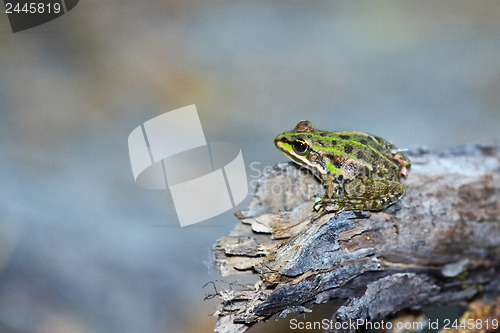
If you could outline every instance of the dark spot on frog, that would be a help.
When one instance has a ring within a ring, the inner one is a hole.
[[[317,141],[317,142],[320,146],[324,147],[324,141],[320,140]]]
[[[327,136],[327,133],[326,132],[322,132],[321,131],[320,136],[324,136],[322,137]]]
[[[360,196],[362,197],[364,194],[364,186],[362,184],[358,184],[355,188],[356,193]]]
[[[377,152],[373,151],[371,153],[371,159],[375,160],[379,157],[378,156]]]
[[[336,140],[332,140],[332,145],[335,146],[337,145],[337,141]]]
[[[367,145],[367,141],[364,139],[360,139],[359,142],[360,143],[364,145]]]
[[[357,159],[360,160],[364,160],[365,158],[365,156],[363,152],[361,151],[359,151],[356,156],[357,156]]]
[[[344,149],[345,153],[350,154],[351,154],[353,150],[353,146],[351,144],[347,143],[346,143],[344,147]]]
[[[341,160],[337,159],[333,159],[333,163],[334,167],[340,169],[342,165],[342,164]]]
[[[307,135],[307,138],[312,138],[312,135]]]
[[[344,140],[349,140],[350,138],[350,136],[348,135],[339,135],[340,138]]]

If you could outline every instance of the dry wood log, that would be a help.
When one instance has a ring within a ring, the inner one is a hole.
[[[255,275],[255,285],[232,286],[216,293],[222,300],[216,314],[219,318],[215,331],[220,333],[243,332],[253,324],[277,315],[278,320],[293,312],[310,312],[309,305],[336,299],[345,299],[344,303],[332,313],[332,322],[339,323],[361,319],[378,320],[405,308],[418,309],[422,306],[465,302],[483,293],[500,293],[500,146],[466,145],[441,153],[429,153],[421,149],[409,152],[413,168],[405,180],[406,192],[404,197],[381,212],[345,212],[325,215],[312,222],[314,197],[325,191],[318,179],[292,163],[281,163],[261,178],[253,200],[247,210],[236,214],[241,221],[227,237],[222,237],[213,248],[216,265],[224,276],[249,272]]]

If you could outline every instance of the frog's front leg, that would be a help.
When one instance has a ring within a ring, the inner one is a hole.
[[[325,186],[325,195],[315,199],[314,210],[317,212],[323,213],[333,211],[338,211],[342,208],[337,206],[339,201],[338,199],[342,197],[342,193],[344,192],[343,187],[344,186],[339,183],[339,179],[334,178],[330,175],[325,175],[323,178],[323,182]]]
[[[338,179],[335,178],[330,175],[326,175],[322,177],[322,178],[325,188],[325,196],[322,198],[332,198],[339,195],[341,191],[341,186],[339,183]]]

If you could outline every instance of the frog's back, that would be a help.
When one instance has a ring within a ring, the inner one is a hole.
[[[384,146],[385,140],[367,133],[356,131],[340,131],[338,132],[330,132],[333,136],[338,138],[344,141],[350,141],[355,144],[359,144],[364,146],[368,146],[380,150],[378,149],[384,150]]]
[[[385,140],[381,138],[367,133],[356,131],[343,131],[339,132],[330,132],[332,139],[332,143],[346,155],[362,163],[372,171],[387,170],[391,170],[399,172],[404,164],[400,163],[400,160],[393,155],[398,151],[396,147]]]
[[[332,140],[331,142],[333,146],[350,155],[354,153],[360,154],[359,159],[374,160],[383,156],[391,158],[389,150],[396,147],[391,145],[385,140],[367,133],[356,131],[342,131],[338,132],[329,132],[329,136]]]
[[[331,162],[330,171],[334,168],[337,173],[339,168],[333,165],[335,162],[343,164],[355,169],[366,168],[368,173],[378,175],[382,178],[398,178],[400,174],[405,175],[410,165],[409,161],[394,145],[379,137],[367,133],[356,131],[326,131],[317,129],[308,121],[300,121],[292,131],[282,133],[276,137],[275,142],[278,148],[283,151],[293,159],[307,165],[311,162],[304,157],[308,150],[304,149],[302,154],[296,152],[289,142],[297,142],[301,143],[300,149],[309,147],[310,150],[314,152],[313,157],[317,159],[317,156],[323,156],[324,163],[321,170],[325,170],[324,166]],[[288,146],[279,146],[284,145],[288,144]]]

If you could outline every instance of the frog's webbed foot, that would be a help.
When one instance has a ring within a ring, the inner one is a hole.
[[[315,212],[328,211],[327,207],[328,208],[331,204],[332,203],[334,203],[334,200],[330,199],[329,199],[325,196],[321,196],[323,197],[317,197],[315,198],[315,202],[313,208]]]
[[[335,210],[327,210],[332,207],[327,205],[319,208],[319,210],[314,212],[310,222],[313,222],[327,214],[332,213],[335,215],[331,218],[337,219],[345,214],[350,214],[348,218],[366,218],[371,216],[370,211],[359,209],[351,209],[352,207],[345,205],[341,205],[341,207],[335,206]]]
[[[318,197],[315,199],[315,203],[313,207],[314,211],[312,221],[314,221],[325,215],[329,213],[335,213],[335,217],[336,216],[345,210],[345,203],[336,199],[330,198],[324,196],[322,197]]]

